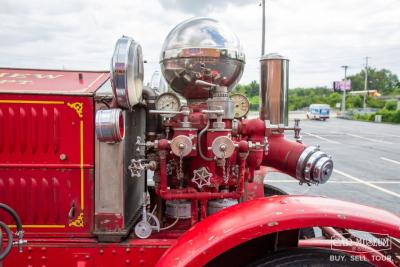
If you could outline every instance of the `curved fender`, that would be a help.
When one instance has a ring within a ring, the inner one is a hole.
[[[275,196],[257,199],[239,204],[223,210],[207,218],[190,229],[178,239],[176,245],[168,249],[156,266],[202,266],[215,257],[236,246],[249,240],[268,234],[285,230],[318,226],[332,226],[376,233],[387,234],[393,237],[400,238],[400,217],[386,211],[357,204],[323,197],[305,196]]]

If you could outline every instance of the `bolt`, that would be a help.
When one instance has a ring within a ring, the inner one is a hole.
[[[66,160],[67,157],[66,154],[60,154],[59,158],[61,158],[59,159],[63,161]]]
[[[220,150],[223,151],[227,150],[226,149],[226,144],[225,146],[224,144],[220,146]]]

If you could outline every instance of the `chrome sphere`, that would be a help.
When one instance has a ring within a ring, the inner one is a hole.
[[[166,80],[174,91],[182,95],[188,99],[203,98],[209,98],[208,88],[204,88],[204,85],[196,85],[196,80],[201,80],[221,86],[227,86],[229,92],[240,79],[242,75],[245,62],[245,57],[242,46],[237,36],[230,30],[223,26],[216,20],[209,18],[194,18],[184,21],[173,28],[166,38],[164,42],[160,57],[161,69]]]

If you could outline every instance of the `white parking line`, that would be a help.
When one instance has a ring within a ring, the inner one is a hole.
[[[266,179],[266,182],[277,183],[299,183],[299,181],[293,179],[289,180],[270,180]],[[362,182],[357,181],[340,181],[330,180],[326,183],[332,184],[330,183],[341,184],[358,184]],[[400,181],[368,181],[369,183],[374,184],[400,184]]]
[[[371,183],[371,182],[363,180],[346,173],[336,169],[335,169],[332,171],[348,178],[363,184],[367,186],[371,187],[378,190],[390,195],[400,198],[400,194],[394,192],[381,187]]]
[[[346,133],[346,135],[347,135],[357,138],[366,140],[379,143],[390,144],[394,144],[391,142],[381,140],[373,139],[365,137],[358,135]]]
[[[400,162],[395,160],[389,159],[384,157],[380,157],[380,159],[390,162],[396,164],[400,165]]]
[[[339,142],[325,138],[318,135],[312,134],[307,132],[303,132],[304,134],[317,138],[321,140],[323,140],[330,143],[336,144],[340,144]]]

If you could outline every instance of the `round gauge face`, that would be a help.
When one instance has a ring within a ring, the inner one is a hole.
[[[158,97],[156,101],[155,106],[157,110],[168,111],[179,111],[181,105],[179,99],[175,94],[166,92],[162,94]],[[177,114],[163,114],[164,117],[172,117],[176,115]]]
[[[234,115],[235,118],[240,118],[245,116],[249,112],[250,106],[249,99],[248,101],[247,97],[241,94],[236,93],[231,95],[231,99],[233,103],[233,107]]]

